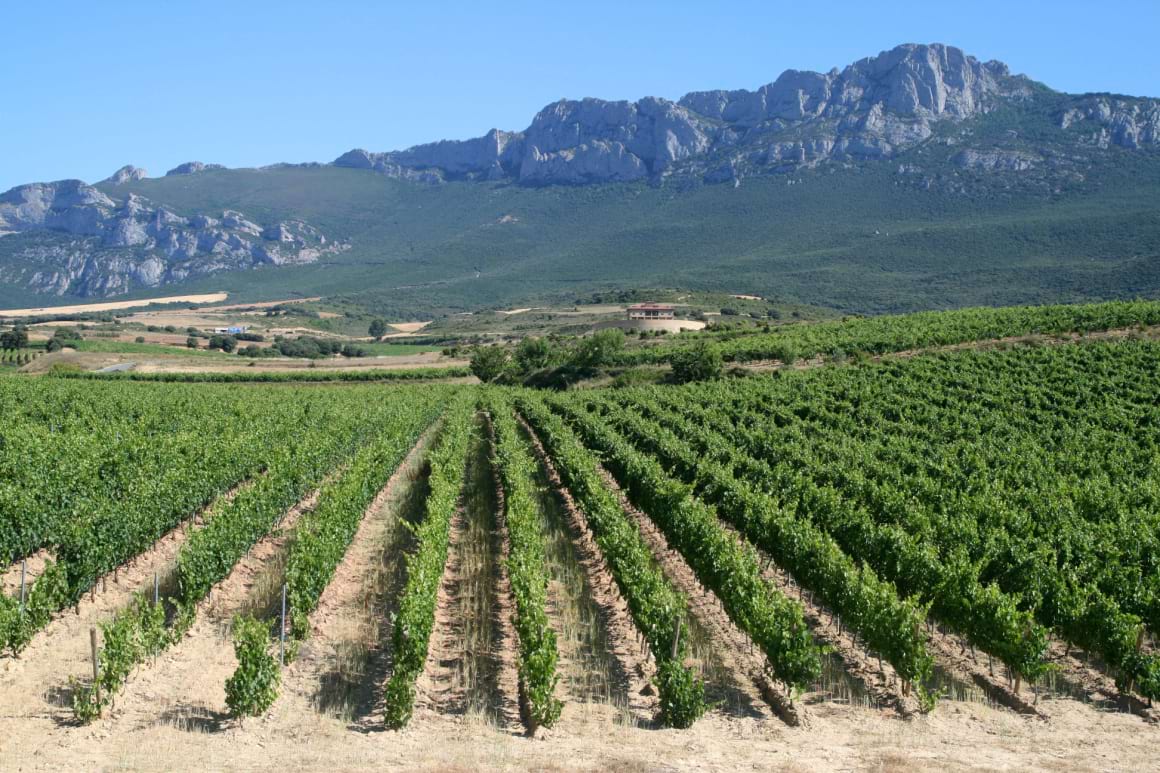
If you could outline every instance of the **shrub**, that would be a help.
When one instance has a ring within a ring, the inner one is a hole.
[[[212,350],[219,349],[227,353],[233,352],[237,347],[237,339],[231,335],[215,335],[210,337],[209,341],[208,348]]]
[[[687,349],[678,351],[673,354],[671,362],[673,380],[679,383],[685,383],[710,380],[718,378],[722,371],[722,358],[719,348],[710,342],[703,339]]]
[[[555,354],[553,345],[545,338],[528,337],[520,341],[515,350],[514,357],[516,363],[521,371],[526,373],[547,367],[552,363]]]
[[[704,685],[693,674],[691,670],[685,668],[677,660],[664,660],[660,665],[655,677],[661,697],[661,720],[667,726],[682,729],[690,727],[705,712]]]
[[[483,382],[487,383],[496,380],[504,373],[508,365],[509,355],[503,347],[496,345],[477,348],[472,355],[470,365],[472,373]]]
[[[68,327],[61,327],[56,330],[53,337],[62,341],[77,341],[82,340],[82,335],[77,329]]]
[[[589,368],[598,368],[611,363],[624,348],[625,338],[624,332],[616,327],[598,331],[580,340],[573,351],[571,359],[571,364],[576,367]]]
[[[340,354],[344,357],[357,358],[366,357],[370,355],[369,351],[363,347],[347,344],[342,347]]]

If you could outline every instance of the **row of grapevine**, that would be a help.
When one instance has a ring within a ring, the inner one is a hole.
[[[946,567],[951,576],[977,576],[980,583],[996,583],[1019,609],[1115,666],[1122,685],[1152,696],[1160,686],[1160,663],[1141,646],[1148,626],[1155,632],[1160,544],[1155,432],[1140,429],[1159,425],[1160,409],[1155,403],[1160,346],[1132,341],[1017,352],[969,353],[734,385],[688,390],[688,401],[705,405],[710,393],[716,408],[699,408],[706,422],[727,432],[731,443],[770,464],[762,480],[787,499],[803,500],[803,493],[831,492],[817,504],[858,503],[884,528],[929,546],[930,565]]]
[[[827,487],[815,484],[798,467],[774,466],[731,450],[728,455],[736,465],[734,471],[745,481],[764,490],[773,508],[789,508],[800,520],[812,523],[829,534],[848,555],[870,567],[895,587],[897,593],[912,597],[939,622],[966,637],[974,645],[998,658],[1022,678],[1034,679],[1045,671],[1046,632],[1029,612],[1019,609],[1018,599],[980,581],[976,566],[956,556],[941,557],[933,546],[903,527],[876,523],[869,511]],[[720,425],[714,420],[707,420],[685,438],[701,435],[733,449],[733,442],[716,435],[712,427]],[[693,417],[700,415],[697,406],[681,403],[680,412]],[[678,417],[666,413],[664,421],[675,425]]]
[[[438,444],[431,456],[430,490],[427,500],[424,520],[415,530],[418,546],[416,551],[406,559],[407,579],[401,597],[393,631],[393,671],[385,691],[385,721],[390,728],[401,728],[409,722],[413,712],[415,681],[424,668],[434,621],[437,594],[447,560],[451,522],[459,502],[464,480],[467,453],[472,436],[477,430],[473,422],[474,397],[466,392],[457,397],[446,413]]]
[[[345,425],[312,427],[299,441],[280,448],[265,474],[230,500],[209,512],[207,524],[191,533],[177,558],[177,597],[163,601],[175,610],[170,623],[154,636],[155,617],[138,614],[135,606],[121,611],[105,627],[107,651],[110,632],[118,640],[140,641],[160,637],[160,650],[180,640],[196,618],[197,607],[215,584],[225,578],[240,558],[278,523],[287,510],[315,489],[367,439],[396,430],[400,421],[414,421],[417,426],[445,394],[410,392],[407,399],[387,401],[363,407],[364,416],[351,416]],[[74,711],[80,720],[91,720],[113,701],[132,668],[159,648],[132,647],[123,650],[137,657],[128,661],[116,647],[101,659],[100,692],[90,687],[74,691]],[[342,475],[327,483],[327,488],[342,487]]]
[[[390,430],[382,433],[359,451],[342,477],[322,490],[313,511],[306,516],[296,531],[287,562],[286,578],[292,636],[300,640],[306,639],[310,630],[309,617],[332,578],[359,526],[365,511],[430,424],[443,409],[441,404],[410,405],[395,418]]]
[[[704,685],[683,662],[688,650],[685,641],[679,637],[679,627],[687,615],[687,603],[654,564],[653,556],[636,527],[624,513],[615,494],[601,478],[597,460],[559,416],[555,415],[539,397],[529,393],[520,393],[516,405],[543,442],[563,481],[584,511],[597,545],[625,599],[637,628],[646,639],[658,664],[657,683],[661,706],[661,721],[672,727],[689,727],[705,712]]]
[[[256,390],[234,387],[165,387],[13,380],[0,393],[0,407],[5,416],[0,453],[0,565],[6,565],[42,548],[70,562],[71,585],[84,590],[84,582],[122,563],[195,510],[264,467],[271,454],[311,425],[339,421],[366,395],[312,390]]]
[[[881,579],[872,568],[851,559],[831,537],[816,527],[809,519],[798,517],[742,480],[746,463],[724,439],[658,409],[657,394],[633,400],[631,409],[624,409],[609,402],[601,405],[607,416],[639,449],[656,455],[659,460],[691,484],[702,498],[714,505],[721,516],[792,575],[799,584],[813,593],[873,650],[881,654],[905,680],[921,686],[928,680],[932,663],[923,628],[927,607],[914,599],[901,599],[892,584]],[[680,428],[687,442],[660,423],[660,417]],[[658,417],[658,421],[645,420],[644,415]]]
[[[359,423],[345,416],[354,403],[328,396],[301,395],[306,404],[293,407],[279,403],[280,395],[255,396],[250,402],[216,405],[212,394],[175,393],[168,400],[155,389],[96,388],[88,395],[70,395],[55,386],[45,392],[62,400],[61,426],[38,427],[46,418],[25,413],[19,449],[34,448],[29,463],[41,455],[68,454],[70,467],[45,463],[37,487],[28,476],[5,485],[5,503],[24,505],[0,512],[0,525],[17,524],[3,533],[24,541],[23,551],[43,540],[33,535],[44,529],[52,536],[46,542],[54,558],[29,590],[32,601],[22,613],[16,598],[0,598],[0,647],[19,652],[62,606],[73,603],[100,578],[151,546],[158,538],[244,480],[258,474],[297,439],[313,446],[354,439]]]
[[[6,365],[19,366],[27,364],[40,355],[44,354],[43,349],[23,350],[14,350],[0,350],[0,365]]]
[[[306,369],[290,371],[263,371],[167,372],[161,373],[126,371],[104,373],[92,371],[67,371],[50,373],[51,377],[63,379],[177,383],[272,383],[385,382],[435,380],[468,377],[472,375],[470,368],[459,366],[397,369],[365,368],[340,370]]]
[[[191,534],[178,559],[178,582],[182,602],[187,606],[194,604],[206,595],[212,586],[226,577],[236,562],[279,521],[284,512],[323,482],[324,477],[366,440],[396,425],[387,417],[402,414],[425,415],[424,402],[434,399],[436,395],[429,392],[413,392],[409,401],[388,402],[389,408],[352,417],[354,433],[341,432],[339,426],[320,427],[302,440],[286,446],[270,466],[269,472],[235,497],[222,513],[215,514],[204,526]]]
[[[834,322],[781,326],[767,333],[735,331],[682,334],[669,344],[627,350],[617,358],[622,365],[669,361],[675,352],[688,348],[686,341],[708,338],[719,340],[722,354],[727,361],[778,359],[786,362],[819,355],[840,356],[861,353],[875,354],[1034,334],[1082,333],[1160,324],[1160,301],[1116,301],[1103,303],[1030,307],[974,308],[949,311],[888,315]]]
[[[295,530],[288,557],[285,581],[288,589],[290,634],[298,641],[305,639],[310,631],[309,617],[332,578],[358,528],[367,509],[423,433],[442,410],[442,405],[428,395],[395,404],[394,412],[353,458],[341,476],[321,487],[313,509],[303,517]],[[279,666],[270,649],[269,624],[252,617],[235,620],[234,637],[239,666],[226,682],[227,705],[234,716],[257,715],[264,713],[277,697]],[[297,648],[292,646],[287,655],[292,658]]]
[[[556,637],[546,614],[548,576],[545,561],[547,549],[535,493],[535,461],[526,442],[522,439],[508,398],[492,391],[486,402],[491,418],[496,440],[495,458],[503,486],[507,529],[510,541],[508,568],[516,608],[515,625],[519,640],[519,678],[531,725],[551,727],[560,716],[562,705],[554,694],[558,678]]]
[[[73,520],[91,517],[102,509],[118,514],[144,498],[157,497],[161,506],[181,500],[180,513],[194,493],[207,496],[241,478],[261,459],[260,433],[265,426],[270,432],[295,420],[292,409],[276,407],[268,396],[257,396],[252,404],[243,403],[239,394],[196,395],[186,389],[167,396],[157,389],[136,390],[104,384],[92,388],[41,380],[34,384],[12,381],[4,394],[22,403],[5,413],[4,441],[0,446],[0,534],[0,561],[7,563],[46,547],[56,553]],[[174,485],[162,489],[167,479]]]
[[[642,509],[663,531],[669,543],[679,551],[703,585],[715,593],[736,625],[748,634],[766,656],[773,674],[791,690],[805,688],[822,673],[819,652],[806,624],[801,604],[788,598],[762,578],[760,564],[753,549],[721,526],[714,511],[689,493],[687,486],[672,479],[656,459],[641,453],[594,414],[585,411],[581,400],[558,399],[551,403],[573,425],[588,444],[602,454],[611,472],[618,478],[632,502]]]

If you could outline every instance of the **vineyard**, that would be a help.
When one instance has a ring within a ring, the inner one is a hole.
[[[465,742],[503,745],[494,763],[528,752],[527,765],[551,765],[606,736],[640,748],[639,764],[693,765],[698,747],[750,765],[791,748],[826,769],[817,749],[849,732],[874,747],[909,732],[923,748],[962,745],[954,759],[971,760],[984,724],[1015,738],[985,764],[1018,768],[1042,765],[1065,733],[1099,732],[1120,754],[1110,766],[1139,769],[1160,734],[1160,391],[1160,343],[1126,337],[1039,347],[956,351],[689,384],[554,392],[457,384],[150,383],[146,380],[0,377],[0,736],[0,764],[26,759],[42,738],[94,764],[143,759],[117,743],[156,743],[225,768],[241,764],[227,753],[258,754],[284,735],[307,767],[331,762],[297,740],[331,750],[337,765],[464,763],[441,755]],[[759,336],[719,342],[739,360],[850,350],[885,351],[1042,331],[1105,330],[1160,322],[1155,306],[1141,302],[983,318],[966,311],[932,316],[923,333],[889,320],[845,322],[780,344]],[[1061,742],[1069,768],[1087,752]],[[606,768],[619,758],[602,755],[576,765]]]

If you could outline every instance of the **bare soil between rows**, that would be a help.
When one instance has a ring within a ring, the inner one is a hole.
[[[301,646],[297,658],[283,671],[283,685],[279,699],[271,710],[272,715],[318,712],[329,717],[350,722],[350,727],[363,731],[383,729],[383,692],[391,667],[392,619],[405,578],[405,556],[415,541],[403,522],[417,522],[428,492],[426,456],[438,432],[438,421],[422,435],[366,510],[343,559],[310,618],[312,634]]]

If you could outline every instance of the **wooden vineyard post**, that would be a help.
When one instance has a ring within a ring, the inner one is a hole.
[[[682,622],[680,617],[677,617],[675,623],[674,636],[671,651],[671,659],[676,659],[679,648],[679,642],[681,631],[681,626]]]
[[[23,616],[25,610],[26,596],[26,575],[27,559],[22,560],[20,587],[20,603],[19,607],[20,615]]]
[[[280,666],[285,667],[285,643],[286,621],[286,608],[287,586],[284,582],[282,590],[281,605],[280,628],[279,634],[280,644]]]
[[[99,657],[97,631],[95,627],[90,627],[90,639],[92,659],[94,686],[97,706],[101,706],[101,699],[99,675]]]
[[[155,572],[154,581],[154,587],[153,602],[155,607],[159,602],[159,575]]]

